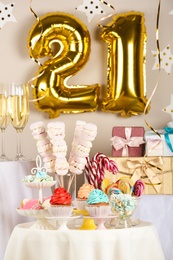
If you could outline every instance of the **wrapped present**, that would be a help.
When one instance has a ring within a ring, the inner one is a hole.
[[[143,156],[144,152],[145,145],[144,136],[144,132],[145,132],[143,127],[137,127],[113,127],[112,132],[112,139],[111,137],[112,145],[112,156],[119,157],[127,157],[125,156],[134,157],[138,157]]]
[[[145,145],[145,154],[148,156],[173,156],[173,128],[166,127],[162,130],[157,130],[157,134],[153,131],[146,131],[144,135]]]
[[[144,194],[173,194],[173,157],[147,157],[143,156],[145,157],[135,157],[131,158],[127,157],[115,158],[115,157],[110,159],[115,160],[118,166],[118,173],[115,175],[107,171],[105,173],[105,178],[108,178],[115,182],[120,178],[126,176],[130,177],[134,182],[138,179],[142,179],[144,181],[145,185]]]

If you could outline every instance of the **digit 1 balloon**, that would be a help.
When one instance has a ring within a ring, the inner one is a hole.
[[[33,94],[36,106],[37,109],[49,113],[49,117],[52,118],[58,117],[62,113],[79,113],[88,111],[91,112],[96,110],[98,106],[99,85],[95,84],[90,86],[84,85],[77,85],[71,86],[67,85],[67,80],[79,71],[85,65],[89,58],[90,50],[90,34],[85,25],[77,18],[69,14],[58,12],[53,13],[49,13],[43,16],[34,24],[29,33],[28,42],[29,53],[30,57],[36,61],[40,58],[48,58],[42,66],[41,62],[38,71],[36,75],[33,79]]]
[[[146,94],[145,62],[146,44],[146,29],[144,23],[144,17],[143,13],[137,12],[127,12],[129,13],[115,15],[112,22],[109,23],[103,30],[101,34],[101,39],[105,41],[108,45],[107,72],[107,87],[106,96],[102,101],[102,110],[105,111],[116,113],[123,117],[129,117],[133,115],[138,115],[144,112],[145,107],[147,103]],[[149,105],[146,110],[146,114],[150,107]]]

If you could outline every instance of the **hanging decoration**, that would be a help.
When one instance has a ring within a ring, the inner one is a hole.
[[[96,110],[98,106],[99,86],[100,85],[96,84],[90,86],[84,85],[77,85],[71,86],[67,85],[67,80],[79,71],[85,65],[89,58],[90,52],[90,36],[86,26],[78,19],[72,15],[60,12],[53,13],[49,13],[38,19],[29,32],[28,43],[29,54],[32,59],[37,60],[40,58],[49,58],[40,66],[34,81],[33,95],[36,102],[36,107],[40,110],[49,113],[49,118],[56,118],[62,113],[72,113],[91,112]]]
[[[92,0],[94,1],[87,0],[83,0],[83,3],[76,8],[76,10],[83,12],[86,14],[88,22],[92,22],[90,21],[96,16],[94,15],[98,15],[105,14],[104,10],[101,6],[101,4],[107,5],[109,7],[113,9],[115,8],[110,4],[107,2],[103,0]]]
[[[11,22],[17,22],[16,19],[12,13],[13,12],[14,4],[15,3],[6,4],[6,5],[1,2],[0,3],[0,29],[2,29],[2,28],[6,23]]]
[[[167,74],[171,74],[171,69],[173,62],[173,55],[171,54],[170,45],[168,45],[163,49],[164,50],[160,52],[160,60],[161,60],[160,64],[160,68],[164,70]],[[158,70],[159,68],[159,63],[158,58],[157,51],[152,51],[153,56],[155,59],[155,63],[152,69],[154,70]]]
[[[144,24],[144,14],[140,12],[132,12],[134,11],[123,14],[118,14],[113,17],[113,21],[106,26],[104,26],[101,37],[108,45],[107,77],[107,89],[106,96],[103,100],[102,105],[102,110],[104,111],[116,113],[123,117],[127,117],[143,113],[147,102],[146,95],[145,63],[146,43],[147,38],[145,25]],[[148,105],[146,113],[151,108]]]
[[[171,115],[172,121],[173,119],[173,94],[171,94],[171,98],[170,103],[168,106],[163,109],[163,111]]]

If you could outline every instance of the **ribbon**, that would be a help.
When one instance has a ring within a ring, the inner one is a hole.
[[[143,137],[131,137],[131,134],[132,128],[125,128],[125,138],[119,137],[120,136],[115,136],[111,138],[112,144],[116,151],[117,150],[123,149],[122,152],[122,156],[128,156],[128,147],[138,147],[142,144],[146,142],[143,139]]]
[[[161,182],[159,178],[153,170],[153,168],[158,170],[161,171],[162,171],[163,161],[161,157],[156,157],[152,158],[149,158],[142,160],[142,162],[138,160],[132,160],[128,159],[127,162],[127,168],[134,170],[131,179],[135,182],[142,177],[147,178],[156,191],[157,192],[161,191],[160,190],[161,185],[160,187]]]
[[[173,128],[169,127],[165,127],[164,129],[166,133],[164,134],[165,140],[168,146],[171,151],[172,152],[173,152],[173,148],[169,137],[170,134],[173,134]]]
[[[157,139],[148,138],[146,142],[146,156],[147,156],[149,155],[150,157],[153,150],[155,153],[156,149],[158,151],[163,150],[162,142],[164,141],[159,138]],[[160,146],[161,144],[161,148]],[[160,153],[159,155],[161,155]],[[152,145],[149,145],[150,144]]]
[[[155,86],[146,104],[144,111],[144,115],[145,117],[147,113],[150,105],[151,103],[151,101],[158,87],[160,79],[161,63],[160,51],[159,34],[159,26],[160,14],[161,4],[161,0],[158,0],[157,16],[156,23],[156,38],[157,52],[159,69],[158,78]],[[154,128],[144,119],[145,122],[148,127],[153,131],[160,137],[161,137],[157,130]]]

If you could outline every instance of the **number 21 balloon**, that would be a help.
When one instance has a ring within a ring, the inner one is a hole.
[[[137,115],[143,113],[147,102],[146,96],[145,69],[146,36],[146,31],[144,23],[144,17],[143,13],[137,12],[127,12],[129,13],[115,15],[112,22],[107,25],[103,30],[101,34],[101,38],[108,44],[107,73],[107,89],[106,96],[102,102],[102,111],[114,112],[119,114],[123,117],[128,117],[133,115]],[[149,109],[149,105],[145,111],[148,112]]]
[[[48,58],[42,66],[40,62],[39,70],[34,78],[33,96],[36,101],[36,106],[38,109],[49,113],[49,117],[52,118],[58,117],[62,113],[78,113],[87,111],[91,112],[96,110],[98,106],[99,86],[100,85],[96,84],[90,86],[80,85],[71,86],[67,85],[67,80],[79,71],[85,64],[88,61],[90,52],[90,35],[85,25],[77,18],[69,14],[59,12],[49,13],[41,17],[30,30],[28,38],[28,45],[30,57],[36,61],[40,58]],[[57,48],[53,52],[52,43]]]

